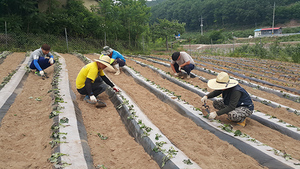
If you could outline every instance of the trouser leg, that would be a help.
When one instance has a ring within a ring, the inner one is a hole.
[[[42,70],[43,70],[51,66],[50,62],[49,64],[49,59],[43,58],[45,57],[40,57],[38,61],[38,63],[40,66]],[[35,66],[33,60],[31,64],[30,63],[30,68],[33,69],[37,69]],[[54,62],[55,64],[55,59]]]
[[[101,77],[98,77],[96,78],[94,83],[92,83],[92,91],[95,97],[96,97],[100,94],[104,92],[107,88],[108,87],[107,84],[104,83]]]
[[[228,113],[228,119],[234,122],[242,122],[246,119],[245,118],[250,116],[253,112],[253,111],[245,107],[238,107]],[[222,99],[217,99],[219,100],[215,100],[213,103],[214,108],[220,110],[224,108],[225,108],[225,107],[224,103]]]
[[[184,65],[183,70],[185,70],[188,76],[189,75],[190,75],[191,70],[195,69],[194,68],[194,65],[193,64],[190,64],[185,66]]]

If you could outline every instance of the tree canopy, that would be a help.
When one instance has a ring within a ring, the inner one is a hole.
[[[276,5],[276,12],[275,16],[276,21],[282,23],[288,21],[292,19],[299,19],[300,12],[299,7],[300,2],[297,0],[276,0],[272,1],[260,0],[166,0],[154,6],[151,9],[152,16],[150,21],[153,23],[157,21],[157,19],[177,20],[180,22],[186,22],[186,29],[190,31],[193,30],[199,30],[200,26],[200,19],[202,15],[204,25],[207,27],[215,28],[235,26],[249,26],[254,27],[258,25],[272,25],[274,1]]]

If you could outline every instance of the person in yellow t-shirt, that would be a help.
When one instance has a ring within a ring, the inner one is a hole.
[[[94,60],[95,62],[90,63],[84,66],[80,71],[77,76],[76,81],[76,87],[78,92],[83,95],[86,95],[84,99],[87,102],[91,104],[95,104],[97,108],[98,107],[104,107],[107,105],[102,101],[97,99],[96,97],[107,89],[107,85],[111,86],[116,92],[119,92],[119,89],[115,88],[113,83],[106,77],[104,72],[103,70],[107,68],[111,70],[115,70],[114,69],[110,64],[110,58],[109,56],[101,55],[99,58]],[[106,84],[103,83],[104,80]]]

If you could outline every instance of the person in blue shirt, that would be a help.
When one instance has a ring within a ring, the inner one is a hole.
[[[49,67],[55,63],[54,57],[53,56],[50,52],[50,45],[46,44],[44,44],[40,47],[42,48],[37,49],[33,52],[31,54],[29,59],[28,66],[30,69],[35,70],[35,74],[39,76],[46,76],[44,70],[45,69]]]
[[[104,46],[103,49],[102,54],[106,54],[107,55],[111,58],[110,63],[115,69],[116,71],[115,75],[119,75],[121,73],[120,71],[120,67],[122,67],[126,65],[126,61],[122,54],[121,55],[118,51],[114,50],[108,46]]]

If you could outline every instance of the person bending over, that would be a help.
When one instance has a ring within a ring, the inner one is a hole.
[[[31,54],[29,59],[28,66],[30,69],[35,70],[35,74],[39,76],[45,76],[47,77],[44,71],[47,68],[54,64],[55,62],[53,55],[50,52],[50,45],[46,44],[44,44],[40,47],[42,48],[37,49],[33,52]]]
[[[91,104],[95,104],[97,108],[104,107],[107,105],[104,102],[99,99],[97,101],[97,96],[106,90],[108,86],[107,85],[111,86],[116,92],[119,92],[119,89],[115,88],[113,83],[106,77],[104,72],[103,70],[107,68],[111,70],[115,70],[114,69],[110,64],[110,57],[109,57],[105,55],[101,55],[99,58],[94,60],[95,62],[90,63],[84,66],[80,71],[77,76],[76,81],[76,86],[77,90],[81,95],[85,95],[84,100],[89,103]],[[102,82],[104,81],[105,83]]]
[[[239,125],[244,127],[246,124],[246,117],[249,117],[253,113],[254,107],[253,103],[250,96],[246,90],[240,86],[236,80],[230,79],[228,73],[222,72],[218,74],[216,79],[209,80],[207,84],[209,88],[214,90],[202,98],[201,100],[203,103],[207,103],[207,99],[215,97],[222,94],[222,99],[216,99],[213,103],[214,108],[219,111],[209,113],[209,119],[214,119],[218,116],[223,114],[227,114],[230,121],[235,122]]]
[[[176,76],[182,75],[181,69],[185,70],[185,71],[187,74],[187,79],[191,78],[190,77],[190,73],[192,69],[193,70],[195,66],[194,60],[192,58],[188,53],[184,52],[174,52],[172,55],[171,67],[174,74]]]

